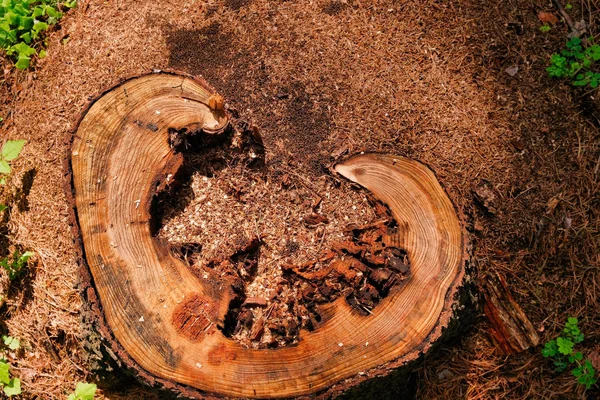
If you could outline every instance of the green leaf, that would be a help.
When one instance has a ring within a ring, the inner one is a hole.
[[[39,58],[42,59],[46,57],[47,55],[47,54],[46,50],[41,50],[39,53]]]
[[[564,355],[569,355],[573,352],[573,348],[574,344],[569,338],[559,337],[556,340],[559,352]]]
[[[19,37],[23,40],[28,44],[31,43],[32,37],[30,32],[27,32],[22,35]]]
[[[4,335],[2,337],[5,345],[9,347],[9,349],[14,350],[16,350],[20,348],[20,343],[19,339]]]
[[[75,392],[68,396],[68,400],[93,400],[97,388],[96,384],[87,383],[83,382],[79,382],[76,387]]]
[[[10,377],[9,370],[10,366],[5,360],[1,360],[0,363],[0,382],[1,382],[6,385],[10,383]]]
[[[16,68],[21,69],[19,70],[24,70],[28,68],[29,68],[31,58],[29,57],[24,56],[20,56],[15,64]]]
[[[21,394],[20,378],[12,378],[9,384],[4,386],[4,392],[8,397],[12,397],[12,396]]]
[[[5,12],[4,19],[12,26],[18,26],[20,21],[20,16],[17,14],[13,12],[7,12],[6,14]]]
[[[33,29],[34,31],[39,33],[40,32],[48,29],[49,25],[48,24],[44,22],[36,21],[34,25],[33,24]]]
[[[560,360],[555,360],[554,363],[556,372],[562,372],[567,369],[568,364],[564,361]]]
[[[566,45],[568,48],[572,48],[576,47],[581,44],[582,40],[578,37],[573,37],[568,41]]]
[[[5,160],[1,159],[0,160],[0,174],[10,174],[11,169],[10,166]]]
[[[47,6],[45,10],[47,15],[51,18],[58,19],[62,18],[62,14],[54,8],[50,6]]]
[[[72,0],[74,1],[65,1],[63,4],[68,8],[72,8],[76,7],[77,3],[77,0]]]
[[[39,17],[43,15],[44,13],[44,9],[42,6],[38,6],[34,8],[32,15],[34,17]]]
[[[7,207],[6,205],[2,204],[0,204],[0,212],[4,211]]]
[[[17,52],[20,56],[24,56],[28,57],[36,53],[36,50],[24,43],[22,42],[11,47],[11,48],[13,52]]]
[[[33,26],[35,21],[33,17],[22,17],[20,20],[20,25],[18,29],[22,31],[23,30],[30,30]]]
[[[20,265],[24,265],[35,253],[30,251],[27,251],[20,255],[17,262]]]
[[[545,357],[555,357],[558,352],[558,348],[555,340],[551,340],[550,342],[547,342],[542,350],[542,355]]]
[[[1,177],[0,180],[0,185],[5,185],[6,183],[6,179],[5,177]]]
[[[592,65],[592,60],[590,58],[586,58],[581,62],[583,63],[583,67],[588,68]]]
[[[3,146],[1,151],[1,155],[3,159],[7,161],[11,161],[17,158],[22,150],[25,144],[26,144],[26,140],[8,140]]]

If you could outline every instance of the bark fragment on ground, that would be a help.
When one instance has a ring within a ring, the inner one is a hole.
[[[500,274],[497,274],[487,279],[484,286],[484,311],[490,324],[490,330],[492,337],[498,346],[500,352],[504,354],[511,354],[521,352],[531,347],[536,347],[539,343],[539,337],[534,327],[519,305],[514,299],[504,278]]]

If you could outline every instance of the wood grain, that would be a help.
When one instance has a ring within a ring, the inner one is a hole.
[[[153,377],[198,389],[206,393],[232,397],[275,398],[299,396],[322,391],[341,381],[378,368],[379,374],[415,358],[438,338],[451,317],[455,292],[462,282],[466,256],[463,230],[453,205],[431,171],[420,163],[401,157],[368,154],[354,157],[334,167],[338,173],[363,186],[389,207],[400,228],[394,245],[405,249],[411,260],[411,274],[408,283],[390,294],[367,316],[360,315],[341,298],[322,309],[322,323],[312,332],[302,331],[298,346],[275,349],[247,349],[226,338],[217,327],[227,311],[231,289],[216,281],[198,279],[183,262],[171,255],[166,245],[152,237],[150,205],[157,189],[180,165],[181,159],[169,146],[169,129],[201,130],[206,134],[218,135],[227,128],[228,118],[213,90],[203,81],[175,74],[155,73],[129,80],[113,88],[93,103],[79,124],[73,140],[70,154],[75,205],[85,256],[106,322],[119,345],[140,367]]]
[[[495,274],[488,277],[483,284],[483,288],[481,291],[484,295],[484,302],[483,309],[489,323],[491,336],[498,346],[498,352],[507,355],[521,352],[526,350],[539,344],[539,337],[533,325],[514,298],[511,293],[508,285],[502,275]]]

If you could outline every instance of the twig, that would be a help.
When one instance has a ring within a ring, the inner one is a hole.
[[[571,18],[566,11],[559,0],[554,0],[554,2],[558,10],[561,15],[565,20],[565,21],[573,33],[574,32],[579,32],[579,31],[575,26]]]

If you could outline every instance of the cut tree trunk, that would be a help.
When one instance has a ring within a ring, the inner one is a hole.
[[[374,196],[388,206],[398,226],[397,233],[387,239],[388,245],[406,250],[411,262],[409,277],[401,287],[392,291],[366,316],[356,311],[341,297],[321,310],[322,321],[314,331],[301,331],[298,345],[276,349],[248,349],[229,339],[219,330],[232,298],[232,289],[218,282],[196,278],[185,263],[171,254],[166,244],[152,236],[151,204],[157,192],[168,185],[182,163],[182,156],[171,148],[178,134],[219,135],[228,129],[229,117],[223,106],[223,100],[204,81],[179,74],[161,72],[130,79],[109,90],[94,101],[83,115],[74,134],[69,158],[76,233],[82,244],[82,260],[89,273],[87,295],[100,317],[102,334],[112,341],[113,350],[145,379],[189,396],[212,397],[286,398],[317,393],[321,396],[337,393],[371,377],[383,375],[417,357],[437,341],[453,316],[457,290],[462,286],[467,255],[465,234],[455,208],[431,171],[420,163],[401,157],[367,154],[353,157],[334,167],[339,174],[371,191]]]

